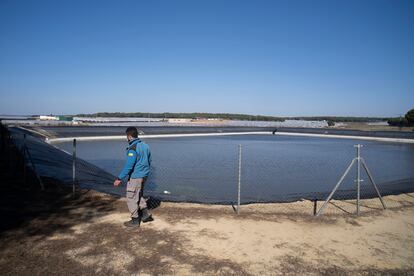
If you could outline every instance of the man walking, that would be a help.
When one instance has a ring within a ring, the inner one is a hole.
[[[141,221],[145,223],[153,220],[152,216],[149,212],[147,206],[146,201],[143,197],[144,184],[150,172],[151,155],[149,146],[143,142],[138,137],[138,130],[134,127],[128,127],[126,131],[127,139],[129,144],[126,151],[127,153],[127,159],[124,167],[118,177],[114,182],[114,186],[119,186],[126,177],[128,177],[126,192],[127,205],[131,215],[131,220],[124,223],[125,226],[130,227],[139,227]]]

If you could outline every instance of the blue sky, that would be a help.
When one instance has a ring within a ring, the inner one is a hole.
[[[414,107],[414,1],[382,0],[334,1],[276,1],[229,1],[225,0],[185,1],[115,1],[70,0],[37,1],[0,0],[0,114],[72,114],[105,111],[138,112],[220,112],[291,116],[331,115],[346,116],[399,116]]]

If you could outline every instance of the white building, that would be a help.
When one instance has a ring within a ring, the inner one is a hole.
[[[39,119],[42,120],[47,120],[51,121],[50,120],[54,121],[59,120],[59,118],[55,116],[41,115],[40,115]]]
[[[172,118],[168,119],[168,122],[171,123],[188,123],[192,121],[192,119],[182,118]]]

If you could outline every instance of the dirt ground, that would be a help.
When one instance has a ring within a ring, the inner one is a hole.
[[[238,216],[230,206],[188,204],[151,201],[155,221],[141,225],[140,229],[127,229],[122,224],[129,216],[124,199],[86,190],[78,191],[75,199],[71,195],[70,190],[57,185],[51,180],[46,182],[46,191],[39,191],[34,184],[26,185],[12,175],[3,174],[0,189],[0,275],[200,275],[303,275],[355,275],[414,275],[414,194],[404,194],[384,198],[389,207],[386,211],[381,210],[378,200],[364,200],[361,216],[354,216],[355,201],[334,201],[320,217],[313,217],[313,203],[308,201],[280,204],[255,204],[242,206]]]

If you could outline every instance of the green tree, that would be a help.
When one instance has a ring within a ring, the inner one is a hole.
[[[414,125],[414,108],[410,110],[406,113],[405,118],[407,120],[408,124],[413,125]]]
[[[406,113],[404,117],[400,116],[400,117],[389,118],[388,120],[388,124],[391,126],[396,126],[400,127],[407,126],[413,126],[414,124],[414,109],[411,109]]]

